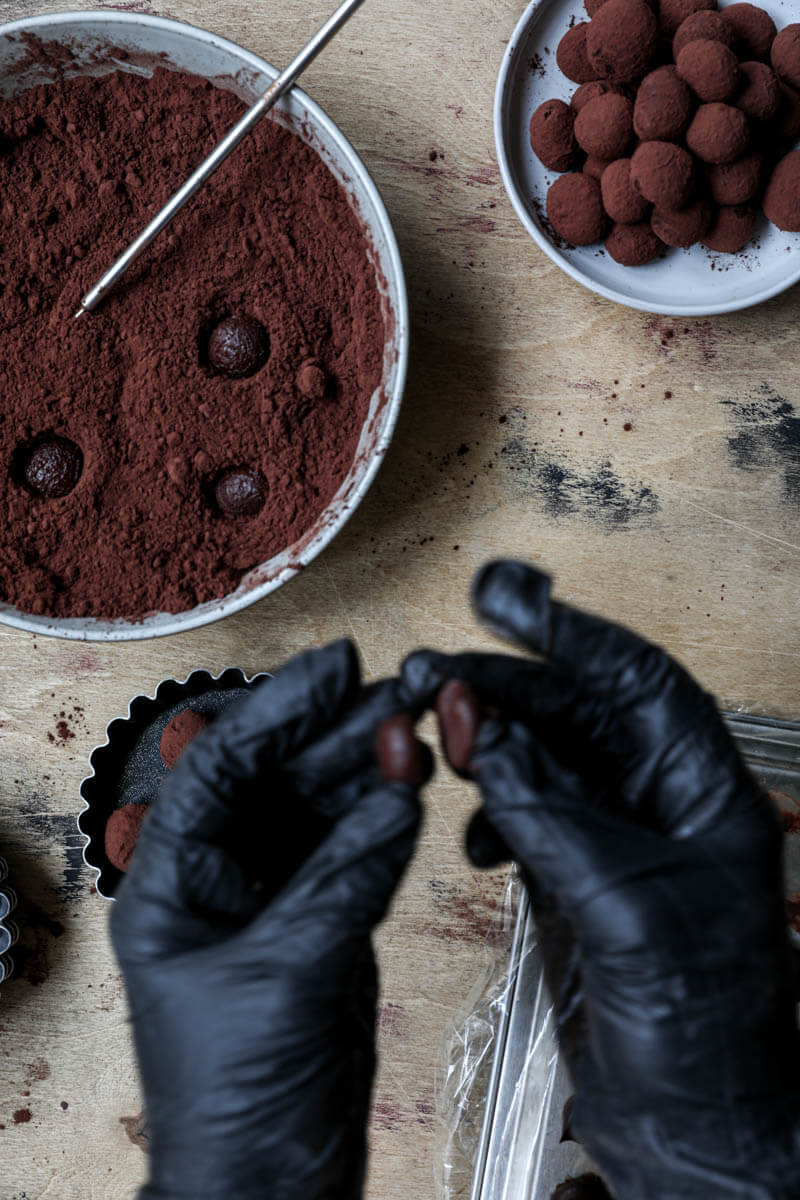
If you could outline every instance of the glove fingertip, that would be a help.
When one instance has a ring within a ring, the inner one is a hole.
[[[447,677],[446,669],[449,657],[439,652],[428,649],[419,649],[406,657],[401,668],[401,676],[402,682],[414,701],[425,706],[431,705]]]
[[[485,565],[474,578],[471,589],[471,601],[476,614],[503,638],[521,642],[530,649],[546,653],[548,646],[549,610],[551,579],[547,574],[519,560],[496,560]]]
[[[479,809],[473,815],[468,825],[465,838],[467,854],[473,865],[479,869],[489,869],[512,860],[512,856],[504,840],[494,829],[489,822],[483,809]]]

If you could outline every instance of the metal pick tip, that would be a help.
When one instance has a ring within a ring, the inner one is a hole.
[[[77,319],[81,317],[86,314],[88,310],[82,305],[79,309],[74,315],[73,319]]]

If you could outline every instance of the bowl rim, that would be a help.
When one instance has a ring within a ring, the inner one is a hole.
[[[363,160],[333,120],[303,89],[295,85],[286,95],[304,108],[313,124],[323,132],[328,143],[335,145],[341,165],[356,178],[376,218],[369,224],[379,228],[386,248],[382,261],[397,296],[386,299],[396,331],[392,347],[395,362],[394,385],[380,409],[381,432],[359,479],[334,517],[326,521],[327,508],[316,519],[317,532],[309,539],[310,530],[299,537],[300,547],[275,574],[238,595],[234,592],[180,613],[151,613],[137,619],[80,617],[57,618],[26,613],[9,605],[0,605],[0,624],[37,635],[91,642],[139,641],[185,632],[208,625],[248,608],[294,578],[331,544],[360,505],[372,485],[391,442],[396,427],[407,381],[410,333],[408,293],[397,238],[382,197]],[[209,43],[238,57],[241,67],[257,71],[273,81],[280,72],[266,60],[222,35],[185,21],[148,14],[89,9],[43,14],[0,24],[0,39],[22,32],[57,32],[62,25],[101,23],[114,26],[146,26]],[[257,572],[266,565],[260,562],[250,569]],[[158,617],[158,625],[149,624]]]
[[[504,52],[495,89],[493,119],[496,150],[501,175],[507,195],[519,219],[537,245],[561,270],[586,289],[631,309],[665,316],[684,317],[701,317],[730,313],[754,307],[782,293],[800,281],[800,264],[780,282],[762,290],[725,303],[694,305],[657,304],[637,299],[592,279],[562,255],[535,222],[516,182],[507,145],[505,116],[507,109],[507,97],[515,80],[521,59],[518,54],[520,42],[527,34],[529,26],[539,10],[550,4],[555,0],[530,0],[518,21]]]

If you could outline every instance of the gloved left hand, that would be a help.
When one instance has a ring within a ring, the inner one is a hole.
[[[414,846],[420,815],[415,787],[381,780],[374,761],[375,734],[385,716],[412,708],[398,680],[362,689],[355,650],[347,641],[302,654],[196,739],[176,767],[149,816],[111,918],[113,942],[125,975],[151,1139],[151,1175],[141,1199],[198,1200],[352,1200],[361,1195],[374,1053],[377,976],[370,932],[384,916]]]

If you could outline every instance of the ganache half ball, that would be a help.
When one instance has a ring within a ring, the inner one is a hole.
[[[592,99],[581,109],[575,121],[575,136],[578,143],[586,153],[600,159],[613,160],[625,154],[633,136],[633,104],[628,98],[613,92]]]
[[[635,188],[649,201],[659,207],[668,210],[679,209],[687,203],[692,191],[694,172],[694,165],[690,154],[681,147],[669,142],[659,141],[649,141],[641,144],[635,151],[631,161],[631,180]]]
[[[269,355],[269,339],[265,327],[255,318],[244,315],[233,315],[220,322],[212,332],[208,346],[208,358],[215,371],[230,378],[243,378],[253,375],[264,365]]]
[[[654,56],[658,41],[658,23],[652,9],[642,0],[606,0],[589,25],[586,40],[589,61],[598,77],[608,78],[617,83],[631,83],[645,74]]]
[[[574,164],[577,148],[574,135],[575,116],[568,105],[559,99],[551,99],[544,102],[536,109],[531,118],[529,130],[532,149],[544,166],[551,170],[561,172],[567,171]]]
[[[266,482],[260,472],[246,468],[234,468],[221,473],[215,485],[214,492],[217,505],[220,511],[226,516],[235,518],[252,517],[260,512],[266,501],[268,488]]]
[[[572,173],[559,176],[548,190],[546,205],[548,220],[557,235],[573,245],[587,245],[603,239],[607,226],[607,218],[603,207],[600,185],[594,178],[583,173]]]
[[[31,449],[23,465],[22,472],[25,484],[35,494],[47,499],[55,499],[62,498],[70,493],[78,483],[83,469],[83,454],[79,447],[69,439],[61,437],[51,437],[39,441]]]
[[[635,134],[643,141],[670,141],[681,137],[689,125],[695,108],[696,102],[687,84],[679,77],[677,66],[667,65],[658,68],[646,75],[639,87],[635,100],[633,121]]]
[[[700,105],[686,133],[686,142],[692,152],[705,163],[718,164],[731,163],[742,156],[748,148],[750,136],[749,122],[744,112],[728,104],[714,102]]]
[[[782,158],[774,168],[763,199],[763,210],[768,219],[781,230],[789,232],[800,232],[800,150],[794,150]]]

